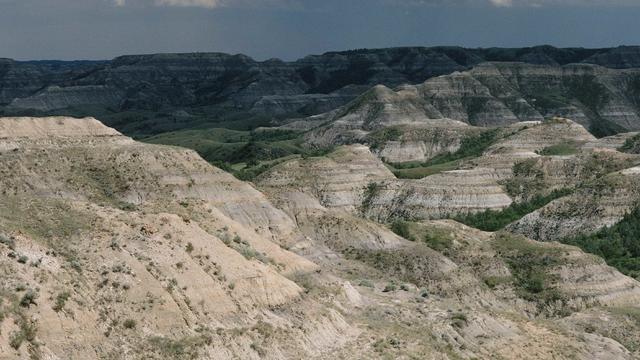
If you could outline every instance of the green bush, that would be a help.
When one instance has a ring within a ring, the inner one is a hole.
[[[133,319],[126,319],[123,323],[123,327],[126,329],[133,329],[137,326],[137,322]]]
[[[64,291],[56,296],[55,303],[52,307],[54,311],[58,312],[64,309],[64,307],[67,301],[70,297],[70,293],[66,291]]]
[[[393,292],[397,290],[397,286],[393,283],[388,283],[383,290],[383,292]]]
[[[38,295],[35,291],[30,289],[24,294],[19,303],[21,307],[29,307],[33,304],[37,304],[36,303],[35,301],[38,296]]]

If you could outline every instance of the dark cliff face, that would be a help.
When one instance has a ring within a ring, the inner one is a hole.
[[[144,134],[191,126],[192,120],[185,121],[172,115],[173,124],[170,128],[136,124],[177,112],[206,121],[217,121],[235,114],[246,119],[273,119],[304,116],[328,111],[348,102],[374,85],[381,84],[392,87],[404,84],[417,84],[436,76],[467,70],[485,61],[513,61],[554,66],[583,62],[618,69],[640,67],[640,47],[624,47],[609,49],[560,49],[548,46],[518,49],[467,49],[455,47],[417,48],[399,48],[334,52],[306,57],[294,62],[271,60],[259,62],[246,56],[212,53],[168,54],[125,56],[103,62],[18,62],[0,59],[0,110],[7,114],[48,114],[91,115],[104,118],[106,122],[128,132]]]

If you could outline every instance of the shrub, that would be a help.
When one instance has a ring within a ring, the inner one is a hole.
[[[189,253],[193,252],[194,248],[193,244],[190,242],[186,245],[186,249],[185,249],[187,253]]]
[[[38,296],[38,294],[33,290],[29,289],[23,296],[20,301],[20,306],[25,307],[29,307],[33,304],[36,304],[35,301]]]
[[[467,317],[465,314],[461,313],[456,313],[451,316],[451,322],[452,326],[458,328],[462,328],[467,325],[468,321]]]
[[[10,248],[12,250],[16,249],[15,248],[15,240],[8,236],[3,234],[0,234],[0,244],[3,244]]]
[[[64,307],[67,301],[70,297],[70,293],[66,291],[64,291],[56,296],[55,303],[52,308],[54,311],[58,312],[64,309]]]
[[[618,149],[623,152],[630,153],[639,154],[640,152],[640,134],[638,134],[626,140],[624,144]]]
[[[133,319],[126,319],[123,323],[123,327],[126,329],[133,329],[137,326],[137,322]]]
[[[397,286],[393,283],[388,283],[383,290],[383,292],[392,292],[397,290]]]

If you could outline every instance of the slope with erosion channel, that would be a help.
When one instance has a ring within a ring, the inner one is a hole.
[[[305,240],[288,216],[275,208],[254,188],[207,164],[190,150],[138,144],[91,119],[48,118],[41,119],[5,118],[0,120],[2,203],[0,223],[3,276],[0,347],[5,354],[78,358],[111,357],[140,358],[149,356],[218,358],[257,357],[266,351],[278,358],[316,355],[342,344],[357,332],[340,314],[303,295],[303,289],[288,278],[318,269],[313,263],[281,248]]]

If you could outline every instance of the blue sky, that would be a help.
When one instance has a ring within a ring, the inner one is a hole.
[[[214,51],[246,54],[261,60],[274,57],[290,60],[327,51],[371,47],[455,45],[471,47],[514,47],[547,44],[558,46],[602,47],[640,44],[640,0],[0,0],[0,56],[19,59],[109,59],[119,55],[164,52]]]

